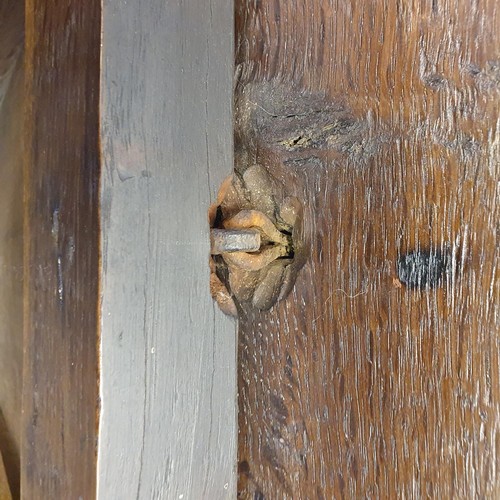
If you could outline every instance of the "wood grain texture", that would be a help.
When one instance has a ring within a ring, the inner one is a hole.
[[[2,458],[2,454],[0,452],[0,500],[11,500],[12,498],[6,472]]]
[[[22,185],[23,67],[22,63],[24,23],[24,3],[15,1],[5,1],[0,4],[0,319],[0,452],[3,456],[5,465],[14,495],[19,497],[19,459],[21,435],[20,417],[21,413],[23,340],[23,220]]]
[[[233,157],[232,132],[233,18],[232,5],[220,0],[208,2],[167,1],[131,2],[106,0],[103,13],[102,137],[104,169],[102,183],[102,226],[101,413],[98,468],[98,495],[100,499],[121,498],[161,499],[234,498],[236,493],[236,350],[235,325],[218,311],[209,294],[209,240],[207,210],[223,178],[231,172]]]
[[[25,79],[26,83],[25,162],[25,292],[24,378],[22,428],[23,436],[21,456],[22,470],[21,494],[23,498],[93,499],[96,491],[96,427],[98,400],[97,371],[97,308],[98,304],[99,238],[99,122],[98,118],[99,90],[100,2],[92,0],[84,2],[73,0],[53,1],[29,0],[26,5]]]
[[[499,172],[500,14],[497,2],[460,2],[456,0],[398,2],[303,0],[291,3],[282,0],[236,1],[237,54],[237,169],[256,161],[286,183],[290,192],[305,203],[305,239],[309,244],[309,258],[290,297],[271,311],[239,320],[239,497],[252,499],[411,498],[495,498],[500,494],[499,433],[500,412],[498,188]],[[429,253],[442,256],[442,277],[433,287],[406,287],[397,260],[412,252],[421,257]]]

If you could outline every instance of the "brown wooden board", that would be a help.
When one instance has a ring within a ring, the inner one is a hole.
[[[21,411],[23,335],[23,187],[22,183],[23,73],[24,3],[13,0],[0,2],[0,451],[2,455],[12,491],[15,496],[19,496],[19,455],[21,436],[20,416]]]
[[[12,498],[6,472],[3,461],[1,452],[0,455],[0,500],[11,500]]]
[[[26,51],[25,64],[26,86],[25,159],[25,333],[24,379],[21,497],[47,499],[94,498],[96,489],[96,429],[98,402],[97,370],[98,242],[99,167],[98,120],[99,90],[100,2],[95,0],[83,2],[75,0],[52,1],[30,0],[26,3]]]
[[[479,3],[450,0],[427,2],[237,0],[236,5],[236,169],[241,171],[256,162],[264,166],[305,205],[304,242],[309,257],[290,296],[268,313],[249,313],[239,323],[239,497],[261,499],[402,498],[493,498],[500,494],[498,447],[500,426],[498,224],[500,50],[500,10],[494,0]]]

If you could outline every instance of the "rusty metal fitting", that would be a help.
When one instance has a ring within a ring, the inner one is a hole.
[[[211,255],[220,255],[225,253],[238,252],[256,252],[260,250],[261,246],[261,235],[258,230],[246,229],[211,229]]]
[[[211,243],[211,294],[225,313],[236,316],[238,311],[250,306],[263,310],[270,309],[276,301],[285,297],[293,286],[298,271],[304,263],[301,241],[302,227],[302,206],[297,198],[285,196],[283,186],[270,176],[264,168],[256,165],[249,168],[241,175],[232,175],[223,182],[216,203],[210,207],[209,212]]]

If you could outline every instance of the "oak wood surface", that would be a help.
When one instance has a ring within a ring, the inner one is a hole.
[[[23,284],[22,280],[23,268],[22,137],[23,118],[22,114],[23,98],[23,63],[24,3],[11,0],[0,3],[0,452],[3,456],[5,467],[15,496],[19,496],[19,455],[21,436],[20,416],[21,412],[23,333]]]
[[[101,396],[102,400],[98,468],[98,498],[103,499],[230,499],[236,496],[236,339],[234,322],[223,316],[212,301],[209,290],[209,241],[207,211],[223,178],[231,172],[233,160],[232,125],[233,29],[233,4],[220,0],[205,2],[151,0],[147,2],[104,1],[103,10],[101,132],[103,152],[102,213]]]
[[[93,0],[82,2],[74,0],[54,1],[28,0],[26,6],[25,75],[26,81],[25,164],[25,302],[22,437],[21,465],[22,475],[21,494],[23,498],[52,499],[90,499],[96,496],[96,432],[98,404],[97,365],[99,234],[99,126],[100,2]]]
[[[305,204],[304,233],[310,255],[290,297],[268,313],[255,313],[239,320],[239,497],[252,499],[411,498],[494,498],[500,494],[498,447],[500,404],[498,225],[500,51],[500,14],[497,1],[463,2],[448,0],[429,2],[322,0],[237,0],[236,5],[236,139],[237,170],[254,162],[262,164]]]

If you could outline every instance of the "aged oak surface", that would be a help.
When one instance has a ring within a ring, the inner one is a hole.
[[[322,0],[238,0],[236,4],[236,169],[242,171],[254,162],[262,164],[305,204],[304,238],[310,253],[291,296],[268,313],[254,313],[239,320],[239,497],[265,499],[398,498],[492,498],[500,496],[499,432],[500,420],[499,350],[498,191],[500,152],[500,14],[497,2],[445,0],[429,2]]]
[[[97,375],[97,325],[99,258],[99,123],[100,1],[56,0],[27,0],[26,7],[25,76],[26,80],[25,163],[25,292],[23,393],[21,471],[21,496],[28,499],[95,499],[98,392]]]
[[[23,118],[21,113],[23,102],[23,63],[24,3],[11,0],[0,2],[0,450],[10,482],[12,491],[15,495],[19,495],[19,459],[21,435],[20,417],[21,411],[23,335],[22,316],[23,291],[22,270],[23,263],[22,142]]]
[[[152,0],[145,2],[103,1],[103,22],[101,128],[103,154],[102,201],[101,412],[98,469],[98,497],[102,499],[228,499],[236,497],[236,339],[234,322],[224,317],[212,301],[209,291],[209,239],[207,211],[223,178],[231,171],[233,162],[232,122],[233,32],[233,4],[219,0],[204,2]]]

